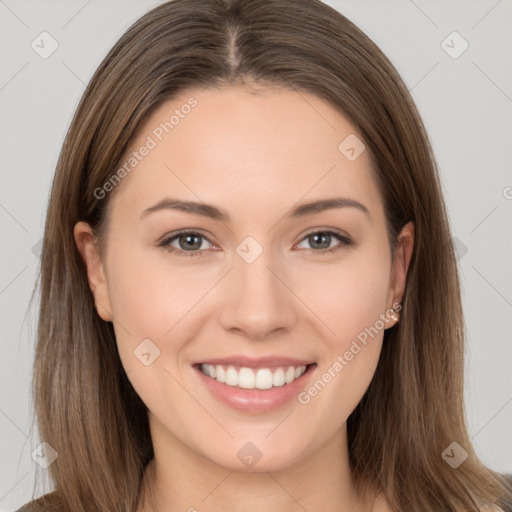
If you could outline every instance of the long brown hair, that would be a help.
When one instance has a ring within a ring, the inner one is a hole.
[[[398,233],[407,221],[415,222],[414,251],[407,278],[400,324],[386,331],[380,360],[370,387],[348,421],[349,456],[354,479],[360,488],[384,493],[394,510],[448,511],[477,509],[482,503],[497,502],[506,490],[505,478],[485,467],[476,456],[467,433],[463,405],[464,327],[456,260],[436,166],[427,134],[409,92],[389,60],[369,38],[344,16],[318,0],[174,0],[157,6],[133,24],[109,52],[90,81],[73,118],[58,161],[46,219],[40,274],[41,299],[33,386],[40,437],[58,452],[58,460],[48,468],[55,491],[38,502],[44,508],[70,512],[114,511],[133,512],[140,501],[144,472],[153,455],[146,407],[131,386],[118,355],[113,327],[97,315],[84,264],[74,243],[73,228],[78,221],[87,221],[101,235],[111,194],[101,200],[94,192],[111,178],[142,120],[150,109],[190,88],[223,86],[251,81],[316,94],[344,114],[358,128],[375,163],[377,181],[384,201],[390,247],[393,251]],[[468,453],[468,457],[456,470],[444,461],[441,453],[455,441]]]

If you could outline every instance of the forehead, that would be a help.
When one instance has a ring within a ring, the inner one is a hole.
[[[276,208],[285,211],[303,199],[308,201],[335,196],[345,196],[366,203],[371,210],[381,210],[380,197],[372,175],[372,161],[368,151],[363,149],[362,137],[341,112],[315,95],[280,88],[272,89],[265,88],[251,89],[241,86],[231,86],[220,89],[191,89],[155,107],[144,119],[119,166],[128,169],[112,201],[115,205],[139,212],[166,196],[223,205],[234,214],[276,212]]]

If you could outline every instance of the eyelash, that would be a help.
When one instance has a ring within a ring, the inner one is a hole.
[[[198,235],[205,240],[209,241],[207,237],[196,231],[182,230],[173,234],[172,236],[164,238],[157,246],[162,247],[168,251],[175,254],[180,257],[189,257],[202,256],[205,250],[188,251],[184,251],[170,246],[169,244],[180,236],[185,234],[194,235]],[[352,240],[336,231],[328,230],[316,230],[305,234],[301,241],[301,242],[309,236],[315,234],[326,234],[335,236],[341,243],[338,245],[328,249],[318,250],[311,249],[314,253],[319,254],[333,253],[342,248],[353,244]]]

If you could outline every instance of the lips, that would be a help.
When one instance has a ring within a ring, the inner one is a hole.
[[[297,395],[305,385],[305,381],[311,374],[316,365],[313,361],[284,357],[247,358],[246,356],[235,356],[226,358],[209,359],[193,365],[201,381],[217,399],[237,410],[256,413],[270,411],[280,407]]]

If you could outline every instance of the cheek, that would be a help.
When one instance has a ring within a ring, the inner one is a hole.
[[[193,270],[184,270],[183,266],[173,262],[155,251],[125,252],[117,251],[124,255],[116,260],[112,252],[111,272],[109,274],[109,291],[114,317],[125,326],[128,331],[138,336],[147,336],[151,334],[159,338],[163,337],[211,287],[212,279],[211,272],[204,272],[198,267]]]
[[[304,270],[294,279],[297,284],[297,294],[305,304],[325,325],[334,344],[342,348],[345,341],[354,337],[365,328],[371,326],[379,319],[379,315],[385,312],[390,272],[390,268],[385,258],[360,259],[356,258],[338,265],[329,265],[317,266],[308,279],[303,278],[309,271]]]
[[[114,320],[114,326],[119,355],[126,374],[135,390],[150,411],[167,410],[170,415],[176,414],[186,401],[186,396],[182,397],[173,377],[179,378],[175,371],[174,359],[181,349],[186,339],[175,334],[181,326],[180,320],[190,308],[189,289],[183,285],[184,277],[175,269],[164,269],[147,258],[139,257],[135,254],[129,255],[125,252],[116,265],[112,265],[109,277],[109,290]],[[165,391],[173,390],[173,401],[166,400]],[[172,331],[175,325],[179,326]]]
[[[157,271],[149,259],[145,260],[137,254],[135,250],[120,245],[112,248],[110,253],[108,281],[109,285],[109,292],[115,331],[119,353],[124,367],[131,380],[144,366],[144,359],[159,361],[162,350],[162,342],[164,335],[173,325],[173,309],[168,305],[175,301],[173,296],[176,292],[174,287],[166,286],[165,275]],[[162,315],[161,310],[166,310],[166,317]],[[144,373],[150,374],[148,367]],[[150,356],[141,357],[149,352]]]
[[[336,425],[345,420],[363,396],[370,383],[377,365],[382,345],[383,333],[388,324],[384,321],[389,275],[389,268],[386,261],[380,262],[374,260],[355,264],[342,268],[316,273],[313,287],[303,288],[301,297],[308,297],[308,305],[329,329],[322,329],[326,334],[323,340],[324,344],[315,380],[299,399],[300,403],[311,407],[319,417],[330,418]]]
[[[201,311],[202,300],[219,277],[212,274],[212,270],[200,265],[184,270],[184,266],[169,260],[157,252],[138,251],[125,245],[113,248],[110,254],[109,290],[118,349],[124,368],[137,391],[144,397],[145,391],[159,387],[157,380],[153,380],[154,373],[160,370],[160,377],[169,378],[169,374],[162,374],[163,369],[170,369],[176,367],[175,361],[188,341],[195,336],[200,322],[191,323],[191,319]],[[154,359],[154,363],[147,367],[143,364]]]

